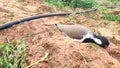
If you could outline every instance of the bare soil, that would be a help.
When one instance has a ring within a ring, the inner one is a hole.
[[[78,15],[74,15],[58,17],[51,17],[39,19],[34,20],[25,22],[20,24],[15,25],[7,29],[1,30],[0,33],[0,43],[5,42],[6,42],[6,38],[10,40],[23,38],[27,47],[27,51],[26,52],[27,54],[26,59],[27,65],[29,65],[37,61],[44,56],[44,53],[47,52],[49,53],[48,57],[43,61],[37,64],[32,66],[31,68],[120,68],[120,35],[117,34],[116,29],[120,26],[114,22],[106,21],[102,20],[98,12],[91,12],[91,16],[89,13],[89,16],[85,15],[85,16]],[[55,7],[42,3],[42,1],[37,1],[27,0],[24,2],[17,2],[13,0],[11,0],[9,3],[9,0],[0,0],[0,9],[1,7],[0,12],[1,15],[0,20],[2,21],[6,20],[5,22],[32,15],[38,14],[42,14],[54,12],[60,12],[60,10]],[[83,25],[89,28],[93,31],[97,32],[99,34],[104,36],[109,39],[110,43],[110,50],[109,54],[103,49],[99,47],[97,51],[95,51],[97,50],[89,45],[93,45],[92,44],[80,43],[71,41],[70,38],[56,29],[53,24],[57,23],[70,24],[75,24],[72,22],[77,22],[77,24]],[[95,20],[94,18],[95,16]]]

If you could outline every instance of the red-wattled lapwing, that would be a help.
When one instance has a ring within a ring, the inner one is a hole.
[[[73,40],[76,41],[80,42],[87,43],[91,42],[96,44],[105,49],[108,51],[109,42],[105,37],[96,35],[87,28],[83,26],[79,25],[65,25],[59,24],[55,24],[56,27],[62,32],[63,32],[69,37]]]

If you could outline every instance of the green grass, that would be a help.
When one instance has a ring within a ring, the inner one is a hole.
[[[16,0],[19,2],[25,2],[25,0]]]
[[[96,50],[97,53],[99,46],[93,43],[89,43],[89,47],[90,46]]]
[[[3,68],[20,68],[24,67],[25,63],[25,58],[26,54],[25,53],[26,47],[22,38],[19,40],[15,40],[9,41],[6,43],[1,43],[0,46],[0,67]]]
[[[98,3],[94,0],[46,0],[44,1],[50,4],[54,5],[58,7],[65,7],[68,6],[66,7],[77,8],[91,8],[96,6],[97,4]]]
[[[106,20],[112,21],[116,21],[120,23],[120,16],[113,14],[103,14],[103,18]]]
[[[7,21],[6,17],[4,20],[0,22],[0,24],[5,24]]]
[[[119,1],[119,0],[107,0],[113,3],[111,4],[118,5],[120,4]]]
[[[45,3],[49,4],[54,5],[60,8],[60,7],[64,7],[62,0],[45,0]]]

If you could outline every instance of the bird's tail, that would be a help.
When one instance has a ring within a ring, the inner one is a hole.
[[[55,24],[53,25],[57,27],[58,25],[59,24]]]
[[[60,32],[62,32],[59,27],[58,24],[54,24],[54,26],[58,29],[59,29]]]

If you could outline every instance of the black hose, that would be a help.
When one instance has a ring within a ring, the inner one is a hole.
[[[13,21],[3,24],[0,25],[0,30],[2,30],[12,26],[12,25],[21,23],[27,21],[34,20],[35,19],[48,17],[57,16],[69,15],[73,13],[76,14],[84,13],[85,12],[96,11],[98,9],[91,9],[87,10],[84,10],[76,12],[68,12],[56,13],[42,14],[37,15],[23,18]]]
[[[21,23],[27,21],[34,20],[35,19],[48,17],[57,16],[69,15],[75,13],[73,14],[78,14],[87,12],[96,11],[98,9],[96,8],[92,8],[94,9],[83,10],[76,12],[68,12],[56,13],[42,14],[37,15],[33,16],[31,16],[23,18],[9,22],[5,23],[6,24],[1,24],[0,26],[0,30],[1,30],[11,27],[12,25]],[[106,8],[110,8],[114,6],[108,6],[110,7],[106,7]]]

